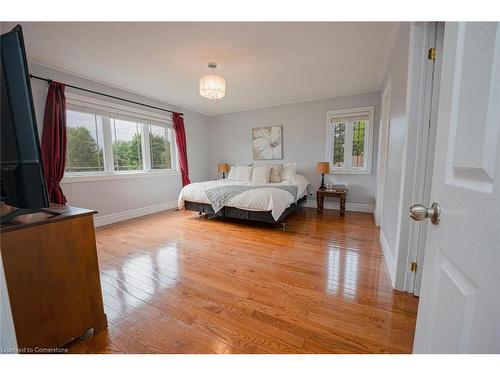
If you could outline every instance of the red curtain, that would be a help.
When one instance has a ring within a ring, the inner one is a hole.
[[[45,109],[41,148],[44,171],[50,202],[61,204],[66,204],[66,199],[59,184],[64,174],[66,155],[66,110],[65,87],[62,83],[51,81],[49,85]]]
[[[188,169],[187,151],[185,130],[183,117],[178,113],[173,113],[173,119],[174,129],[176,136],[176,146],[177,144],[179,162],[181,173],[183,186],[190,184]]]

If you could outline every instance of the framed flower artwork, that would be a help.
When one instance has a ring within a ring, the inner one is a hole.
[[[253,160],[270,160],[283,159],[282,134],[282,125],[277,126],[261,127],[252,129]]]

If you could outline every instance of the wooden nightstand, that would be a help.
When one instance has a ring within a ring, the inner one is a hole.
[[[317,190],[316,196],[317,200],[317,209],[318,213],[322,212],[324,208],[324,197],[335,197],[339,198],[340,204],[340,215],[344,217],[345,211],[345,207],[347,192],[347,188],[340,188],[342,189]]]

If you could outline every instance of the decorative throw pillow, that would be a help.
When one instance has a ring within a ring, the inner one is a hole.
[[[271,167],[270,178],[270,183],[277,183],[281,182],[281,177],[282,165],[273,165],[269,167]]]
[[[237,166],[236,169],[236,180],[242,182],[247,182],[251,181],[252,175],[252,171],[253,167],[243,166]]]
[[[271,169],[270,167],[266,165],[261,165],[263,166],[257,166],[253,167],[251,183],[265,184],[269,183]]]
[[[281,172],[281,181],[290,180],[294,180],[296,175],[296,163],[287,163],[283,165]]]

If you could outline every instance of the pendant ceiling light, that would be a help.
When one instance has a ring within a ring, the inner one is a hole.
[[[225,80],[221,76],[209,74],[201,77],[199,83],[199,92],[201,96],[207,98],[211,100],[218,100],[222,99],[225,95]],[[211,62],[207,64],[210,69],[214,69],[217,67],[217,63]]]

